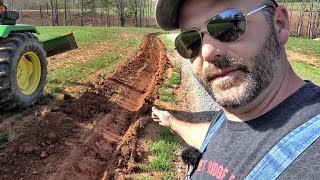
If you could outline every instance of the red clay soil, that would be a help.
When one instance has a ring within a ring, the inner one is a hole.
[[[135,163],[142,159],[141,155],[137,150],[137,141],[139,137],[139,132],[144,125],[140,117],[150,112],[150,108],[153,102],[157,97],[157,90],[162,82],[164,71],[168,63],[165,54],[163,45],[154,33],[146,37],[139,51],[134,58],[108,76],[95,84],[79,98],[74,98],[66,94],[63,101],[55,102],[55,106],[51,107],[51,111],[34,123],[28,125],[17,139],[0,147],[0,179],[53,179],[123,179],[127,173],[131,173],[137,170]]]

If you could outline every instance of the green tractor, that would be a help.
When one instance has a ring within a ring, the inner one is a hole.
[[[4,6],[2,1],[0,0],[0,110],[17,109],[22,109],[34,105],[39,99],[45,86],[47,73],[47,64],[46,57],[47,57],[77,48],[76,42],[72,33],[54,37],[42,42],[39,41],[37,37],[32,34],[34,33],[38,33],[37,29],[33,25],[16,24],[16,22],[19,17],[19,13],[15,11],[9,11],[6,6]]]

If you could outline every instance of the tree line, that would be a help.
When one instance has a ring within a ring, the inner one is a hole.
[[[300,1],[294,0],[280,0],[282,1],[278,3],[284,5],[288,8],[290,17],[291,27],[291,35],[299,36],[303,36],[314,39],[315,38],[320,36],[320,0],[298,0]]]
[[[34,18],[39,18],[39,22],[35,25],[48,25],[48,21],[50,18],[50,25],[55,26],[70,26],[74,25],[85,26],[126,26],[147,27],[156,26],[153,16],[154,12],[155,0],[22,0],[7,0],[3,2],[8,6],[9,9],[20,11],[21,22],[29,20],[25,18],[23,19],[24,15],[28,17],[33,13],[37,13]]]
[[[29,22],[36,25],[69,26],[126,26],[147,27],[156,26],[154,15],[155,0],[5,0],[4,3],[11,9],[18,10],[21,17],[19,21],[26,24],[31,19],[35,21]],[[311,38],[315,38],[320,36],[320,0],[278,0],[277,2],[288,7],[291,25],[290,34],[296,36],[303,36]]]

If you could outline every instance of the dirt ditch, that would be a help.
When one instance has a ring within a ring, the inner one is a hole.
[[[75,98],[65,93],[63,100],[50,103],[48,112],[43,115],[35,117],[22,117],[15,121],[10,122],[11,127],[24,121],[30,122],[24,128],[19,130],[19,137],[12,142],[0,146],[0,179],[71,179],[123,179],[126,174],[137,171],[136,163],[142,159],[143,154],[136,149],[140,130],[144,125],[144,121],[139,118],[150,112],[150,106],[157,97],[157,91],[163,79],[163,73],[168,63],[164,50],[164,46],[156,36],[153,34],[146,37],[138,53],[129,61],[111,74],[94,84],[80,98]],[[0,131],[5,131],[8,126],[0,126]],[[7,123],[4,120],[1,124]]]

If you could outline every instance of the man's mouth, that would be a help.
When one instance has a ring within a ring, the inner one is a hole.
[[[213,73],[209,75],[207,79],[208,79],[208,82],[213,81],[219,80],[223,80],[234,77],[238,74],[241,70],[237,68],[231,68],[227,69],[220,69]]]

